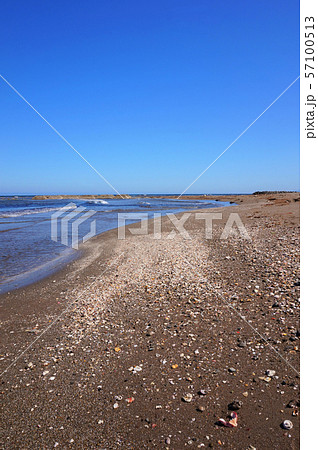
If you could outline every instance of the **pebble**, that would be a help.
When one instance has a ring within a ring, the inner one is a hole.
[[[288,408],[296,408],[300,406],[300,404],[299,400],[290,400],[288,404],[285,406]]]
[[[273,377],[276,373],[276,371],[274,370],[266,370],[265,374],[270,377]]]
[[[206,391],[203,389],[202,389],[198,391],[198,394],[201,396],[205,396],[206,395]]]
[[[283,429],[289,430],[293,428],[293,423],[289,420],[284,420],[282,424],[282,428],[285,428]]]
[[[197,411],[202,412],[204,412],[206,408],[203,406],[198,406]]]
[[[192,401],[193,397],[194,396],[190,393],[186,393],[188,394],[185,394],[182,398],[183,401],[189,403]]]
[[[241,403],[243,402],[239,400],[235,400],[233,401],[228,405],[228,409],[235,411],[240,409],[241,408],[243,403]]]
[[[259,379],[266,382],[267,383],[269,383],[271,380],[271,378],[267,376],[268,377],[259,377]]]

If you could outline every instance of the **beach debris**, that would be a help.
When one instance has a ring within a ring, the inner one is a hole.
[[[204,389],[201,389],[198,391],[198,395],[203,396],[207,395],[206,391]]]
[[[132,372],[134,374],[135,374],[142,371],[142,369],[141,365],[136,365],[138,366],[131,366],[128,370]]]
[[[190,393],[186,393],[188,394],[185,394],[182,398],[183,401],[189,403],[192,401],[193,397],[194,396]]]
[[[117,409],[119,406],[118,402],[115,402],[113,406],[113,409]]]
[[[271,381],[271,377],[265,377],[261,376],[263,377],[259,377],[259,379],[267,383],[269,383]]]
[[[134,402],[135,401],[134,397],[129,397],[131,398],[127,398],[126,401],[129,405],[130,404]]]
[[[275,370],[268,370],[270,369],[266,370],[265,374],[269,377],[275,377],[273,376],[277,373],[276,372]]]
[[[232,412],[230,415],[231,419],[229,421],[223,420],[225,419],[220,418],[217,423],[219,425],[221,425],[225,427],[229,427],[234,428],[232,427],[237,427],[237,423],[238,417],[236,412]]]
[[[291,399],[293,400],[290,400],[286,406],[288,408],[292,408],[294,409],[300,406],[300,402],[301,401],[297,400]]]
[[[292,429],[293,427],[293,423],[289,420],[284,420],[281,425],[282,428],[288,430]]]
[[[233,411],[239,410],[242,406],[243,402],[239,400],[235,400],[233,401],[228,405],[228,409],[232,410]]]
[[[175,364],[171,365],[171,368],[174,369],[178,368],[178,364]]]
[[[44,370],[42,374],[42,376],[44,376],[48,374],[49,372],[49,370]]]
[[[236,371],[236,369],[232,367],[228,368],[228,371],[231,373],[235,373]]]
[[[121,348],[120,347],[116,347],[114,348],[115,352],[120,352],[121,350]]]
[[[206,408],[204,406],[200,405],[199,407],[198,405],[197,411],[202,412],[204,412]]]
[[[237,345],[239,346],[237,347],[243,348],[247,346],[247,345],[246,341],[240,341],[242,340],[238,341]]]
[[[241,394],[245,397],[248,397],[248,392],[246,391]]]
[[[168,445],[172,444],[171,443],[171,441],[170,437],[168,437],[165,439],[165,443]]]

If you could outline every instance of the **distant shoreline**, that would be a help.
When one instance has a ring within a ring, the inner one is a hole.
[[[35,195],[29,194],[0,194],[0,198],[13,197],[32,197],[32,200],[64,199],[120,199],[122,198],[127,199],[136,197],[153,198],[179,198],[180,194],[173,193],[165,194],[158,193],[158,194],[133,193],[133,194],[84,194],[39,194]],[[193,194],[186,194],[182,195],[182,198],[187,199],[187,198],[196,199],[207,199],[212,200],[219,197],[244,196],[266,195],[289,194],[299,193],[299,190],[292,190],[288,191],[282,190],[266,190],[262,191],[256,191],[252,193],[231,193],[213,194],[209,193]]]

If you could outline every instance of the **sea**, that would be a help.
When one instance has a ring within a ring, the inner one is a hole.
[[[143,195],[136,195],[128,199],[55,199],[35,200],[33,195],[0,196],[0,293],[4,293],[39,280],[55,271],[65,264],[78,257],[79,251],[71,246],[71,220],[66,232],[67,236],[62,244],[61,232],[59,220],[75,208],[80,213],[73,221],[82,216],[84,221],[78,225],[78,237],[79,241],[90,232],[93,219],[96,227],[93,234],[98,234],[118,227],[118,213],[147,213],[150,219],[157,213],[164,215],[168,213],[178,213],[182,211],[227,206],[226,202],[217,202],[209,200],[161,198],[149,198]],[[59,216],[55,221],[55,230],[58,230],[57,236],[52,235],[52,220],[55,216]],[[126,224],[137,222],[140,218],[127,220]],[[86,221],[83,214],[92,215]]]

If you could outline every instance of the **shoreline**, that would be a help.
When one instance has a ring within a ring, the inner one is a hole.
[[[85,247],[81,243],[78,251],[74,251],[72,248],[68,247],[57,256],[47,262],[28,271],[10,277],[0,284],[0,295],[2,295],[20,288],[24,288],[32,284],[45,279],[52,275],[57,274],[72,261],[78,260],[83,258],[85,252],[90,251],[90,247],[88,243]],[[91,196],[91,198],[87,196],[68,196],[41,196],[41,199],[56,199],[60,198],[66,199],[98,199],[103,197],[101,196]],[[108,231],[117,230],[118,226],[109,230],[100,232],[100,233],[93,237],[96,238],[102,235]],[[223,199],[222,203],[230,203]],[[150,219],[148,223],[152,223]],[[123,198],[128,198],[127,196]]]
[[[81,259],[68,264],[62,271],[34,284],[0,296],[2,315],[3,368],[53,321],[73,302],[72,306],[37,343],[3,375],[4,411],[11,428],[6,429],[6,442],[17,443],[35,442],[40,448],[52,448],[55,441],[66,448],[79,448],[91,446],[95,448],[147,448],[157,445],[181,449],[190,438],[195,446],[202,442],[215,448],[220,440],[226,448],[247,448],[249,444],[261,449],[266,438],[272,448],[297,448],[299,440],[299,416],[292,417],[286,404],[298,394],[298,378],[283,360],[276,359],[270,346],[256,340],[252,329],[217,300],[218,293],[227,298],[235,293],[234,305],[266,336],[276,338],[269,342],[285,356],[285,346],[299,344],[293,329],[298,329],[298,312],[295,306],[293,280],[297,281],[298,261],[295,247],[298,231],[299,209],[299,193],[239,197],[240,205],[201,211],[225,212],[223,220],[215,226],[215,240],[208,242],[203,239],[203,226],[190,218],[185,227],[194,239],[190,241],[175,239],[155,242],[150,236],[127,235],[126,241],[117,241],[117,229],[105,232],[88,241],[90,248]],[[233,238],[223,244],[218,238],[230,212],[238,212],[252,237],[252,245]],[[244,404],[239,411],[239,428],[231,430],[215,426],[216,418],[228,415],[226,405],[237,398]],[[69,410],[70,423],[63,414],[57,425],[44,425],[41,415],[54,417],[56,407]],[[114,409],[116,395],[135,397],[134,403],[128,407],[118,400],[118,411]],[[280,427],[281,419],[290,418],[295,425],[289,436]],[[279,379],[266,383],[260,379],[267,369],[274,369]],[[298,350],[287,350],[287,358],[297,368]],[[23,413],[34,427],[29,428],[21,435],[23,424],[19,418]],[[193,392],[194,407],[180,400],[186,392]],[[142,364],[142,375],[128,373],[129,367]],[[165,236],[173,229],[167,217],[162,222]],[[46,366],[57,380],[50,382],[43,374]],[[260,286],[257,293],[247,287],[252,279]],[[272,309],[272,291],[277,293],[279,306]],[[68,356],[61,359],[60,346],[68,348]],[[106,301],[105,307],[97,307],[94,299]],[[291,334],[293,341],[285,343],[283,333]],[[206,389],[208,394],[200,397],[196,393],[200,389]],[[35,394],[37,411],[31,412]],[[171,447],[164,442],[171,434]],[[75,444],[71,446],[69,441],[76,436]],[[86,420],[84,411],[91,411]],[[248,397],[241,396],[244,391],[249,393]],[[206,408],[197,413],[198,406]],[[77,381],[73,385],[72,372]],[[138,223],[127,227],[139,227]]]
[[[59,250],[60,254],[56,255],[56,251],[52,250],[51,254],[47,256],[49,260],[45,262],[38,261],[38,265],[30,269],[28,267],[24,267],[24,272],[9,276],[5,279],[1,278],[0,289],[0,295],[13,290],[27,286],[38,281],[46,278],[51,275],[59,272],[67,263],[80,258],[82,253],[89,249],[89,244],[85,247],[80,242],[80,249],[77,251],[69,247],[65,247]],[[55,199],[82,200],[95,201],[99,202],[102,196],[80,196],[74,197],[65,195],[63,196],[42,196],[37,200],[51,200]],[[162,212],[161,210],[155,211],[155,207],[153,204],[153,207],[146,211],[150,213],[159,213],[163,215],[170,213],[169,209]],[[101,235],[102,233],[106,232],[108,227],[103,227],[107,229],[105,231],[100,230],[95,236]],[[119,224],[112,223],[112,229],[116,229]],[[180,205],[179,211],[182,212],[182,200],[179,200]],[[222,206],[226,206],[230,203],[224,201]],[[155,200],[162,201],[161,197]],[[129,212],[137,212],[138,210],[134,211],[133,209]],[[123,211],[118,208],[118,213]],[[32,255],[36,258],[36,252]],[[123,197],[123,199],[128,198],[128,196]],[[183,200],[187,203],[187,198]],[[172,211],[176,214],[178,214],[178,212]],[[216,205],[218,200],[217,199],[215,203]],[[49,218],[45,220],[51,220]]]

